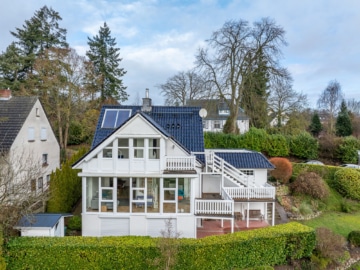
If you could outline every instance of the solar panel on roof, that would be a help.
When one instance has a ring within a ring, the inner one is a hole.
[[[105,112],[103,121],[102,126],[102,128],[116,128],[120,126],[122,124],[130,117],[131,111],[132,110],[116,109],[106,109]]]

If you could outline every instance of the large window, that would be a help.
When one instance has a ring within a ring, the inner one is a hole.
[[[117,109],[106,109],[102,124],[102,128],[116,128],[118,127],[126,121],[129,117],[131,113],[131,110]]]
[[[134,140],[133,138],[133,146],[134,154],[134,158],[144,158],[144,139],[135,138]]]
[[[106,146],[103,150],[103,157],[106,158],[112,158],[112,153],[113,143],[111,142],[110,144]]]
[[[176,178],[164,178],[163,187],[163,196],[164,200],[163,205],[163,212],[166,213],[175,213],[176,211],[176,202],[175,198],[176,194]]]
[[[159,159],[160,157],[160,140],[158,139],[149,139],[149,159]]]
[[[101,180],[101,205],[101,211],[103,212],[112,211],[113,209],[114,204],[113,189],[114,185],[113,184],[113,178],[107,177],[102,177]]]
[[[129,157],[129,139],[120,138],[119,140],[118,138],[118,158],[121,159],[128,159]]]

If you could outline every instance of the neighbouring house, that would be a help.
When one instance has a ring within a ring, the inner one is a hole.
[[[22,217],[18,223],[14,228],[20,231],[21,236],[33,236],[54,237],[65,237],[65,225],[64,218],[73,216],[71,214],[45,213],[37,213],[39,214],[34,214]]]
[[[230,111],[227,103],[220,99],[209,99],[207,100],[191,100],[187,101],[187,106],[191,106],[200,107],[206,110],[205,114],[203,117],[203,131],[216,132],[223,132],[223,127],[230,114]],[[249,129],[249,118],[240,107],[239,109],[237,121],[237,125],[239,129],[240,134],[246,133]]]
[[[24,97],[12,96],[10,89],[0,90],[0,152],[6,159],[12,167],[14,181],[24,181],[19,178],[25,178],[24,173],[32,174],[34,178],[27,183],[30,191],[37,192],[43,192],[48,186],[50,179],[50,174],[60,166],[60,147],[41,104],[37,97],[23,96]],[[15,183],[7,183],[11,185]]]
[[[274,112],[269,112],[269,123],[270,127],[272,127],[285,126],[289,120],[289,116],[285,113],[282,113],[280,119],[280,126],[279,124],[279,120],[278,115]]]
[[[152,106],[148,92],[142,106],[112,105],[103,106],[101,111],[93,141],[91,150],[73,165],[73,169],[81,169],[79,174],[82,178],[82,236],[131,235],[161,236],[161,230],[165,229],[165,221],[171,221],[174,229],[182,237],[197,238],[197,230],[205,219],[228,220],[231,224],[231,230],[233,232],[236,219],[246,220],[248,226],[251,219],[267,221],[274,226],[275,198],[275,188],[267,183],[267,172],[275,167],[260,153],[246,150],[228,150],[204,149],[204,142],[201,113],[201,107],[180,107]]]

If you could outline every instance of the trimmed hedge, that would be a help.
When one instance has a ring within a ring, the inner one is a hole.
[[[55,238],[19,237],[9,242],[7,246],[7,260],[9,269],[136,269],[161,269],[153,263],[161,256],[158,243],[162,238],[157,238],[133,236],[126,236],[122,237],[73,237]],[[200,239],[181,238],[176,240],[178,245],[177,259],[174,269],[239,269],[267,265],[280,265],[286,263],[288,259],[300,259],[311,255],[316,243],[316,238],[314,229],[296,222],[259,229],[218,236],[212,236]]]
[[[309,159],[313,159],[317,158],[318,154],[319,145],[318,141],[314,138],[308,133],[304,132],[297,135],[293,136],[290,137],[290,150],[291,154],[297,157],[302,158]]]
[[[352,198],[350,199],[360,200],[360,171],[356,169],[346,168],[342,168],[337,171],[334,176],[335,183],[335,187],[338,192],[345,197]]]

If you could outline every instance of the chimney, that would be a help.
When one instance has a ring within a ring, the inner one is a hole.
[[[11,94],[11,90],[9,89],[0,89],[0,100],[10,100],[12,96]]]
[[[149,89],[147,88],[146,87],[145,98],[143,98],[143,102],[142,109],[140,109],[144,112],[151,112],[152,109],[151,104],[151,99],[149,97]]]

